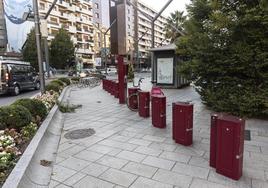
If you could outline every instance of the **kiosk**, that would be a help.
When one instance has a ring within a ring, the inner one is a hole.
[[[184,61],[185,58],[180,56],[181,55],[176,54],[176,46],[175,44],[171,44],[169,45],[168,45],[151,49],[153,61],[152,62],[152,82],[157,86],[161,86],[161,88],[180,88],[184,86],[188,86],[190,82],[178,73],[178,70],[180,66]]]

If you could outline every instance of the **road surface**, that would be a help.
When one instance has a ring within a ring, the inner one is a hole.
[[[0,106],[5,106],[11,104],[18,99],[23,98],[29,98],[38,94],[39,93],[41,92],[38,90],[28,90],[30,91],[25,91],[21,92],[18,96],[4,95],[0,95]]]

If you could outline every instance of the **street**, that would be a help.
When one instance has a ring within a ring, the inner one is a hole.
[[[24,98],[29,98],[34,96],[38,94],[39,92],[40,94],[40,90],[24,90],[26,91],[21,91],[21,93],[17,96],[13,96],[9,94],[1,95],[0,96],[0,106],[4,106],[9,105],[16,101],[17,99]],[[50,79],[46,80],[45,81],[46,85],[47,84],[52,80]],[[61,76],[57,75],[57,77],[56,76],[53,78],[63,77],[64,76]]]
[[[24,98],[29,98],[36,95],[41,91],[38,90],[31,90],[27,91],[22,91],[22,93],[17,96],[7,95],[9,94],[4,95],[0,95],[0,106],[4,106],[9,105],[16,101],[17,99]]]

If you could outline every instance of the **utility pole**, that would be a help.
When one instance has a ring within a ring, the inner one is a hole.
[[[40,24],[38,8],[38,5],[37,0],[33,0],[34,19],[35,25],[36,43],[37,47],[38,63],[39,68],[40,84],[40,88],[42,95],[45,91],[45,82],[44,77],[43,64],[42,60],[41,45],[41,41]]]
[[[50,76],[50,71],[49,60],[49,56],[48,43],[47,36],[43,36],[45,37],[41,37],[43,38],[44,46],[45,54],[46,68],[48,79]],[[49,9],[44,18],[44,20],[46,20],[55,6],[57,2],[57,0],[54,0],[52,4]]]

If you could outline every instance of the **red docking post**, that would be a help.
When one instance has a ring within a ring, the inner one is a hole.
[[[126,102],[126,94],[127,86],[126,69],[126,65],[124,63],[124,57],[120,55],[117,57],[118,65],[118,91],[119,103],[121,104],[125,104]]]

